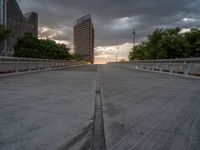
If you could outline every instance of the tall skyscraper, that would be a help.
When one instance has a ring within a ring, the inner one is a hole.
[[[83,59],[90,62],[90,63],[94,63],[94,29],[91,17],[90,15],[87,15],[82,17],[77,20],[75,25],[74,28],[74,47],[75,53],[80,55]]]
[[[31,33],[35,36],[37,37],[38,35],[38,14],[34,12],[31,12],[26,14],[22,14],[22,12],[16,0],[0,0],[0,24],[6,26],[11,32],[11,36],[3,43],[5,44],[1,44],[0,49],[0,55],[7,56],[12,56],[12,55],[14,52],[14,48],[13,48],[16,42],[18,37],[20,37],[24,36],[24,33]]]

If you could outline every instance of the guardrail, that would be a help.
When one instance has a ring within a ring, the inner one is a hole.
[[[81,65],[85,65],[88,64],[84,61],[76,61],[60,60],[42,59],[23,58],[11,57],[0,57],[0,74],[12,73],[32,71],[46,70],[63,68],[69,66]]]
[[[171,59],[153,60],[141,60],[126,62],[119,62],[114,64],[120,64],[126,67],[129,67],[137,69],[148,70],[156,71],[160,72],[164,72],[174,74],[181,74],[187,76],[200,76],[200,58],[187,58],[183,59]]]

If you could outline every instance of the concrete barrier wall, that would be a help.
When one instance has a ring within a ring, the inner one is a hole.
[[[21,58],[12,57],[0,57],[0,74],[12,73],[21,72],[31,71],[42,70],[54,69],[63,68],[69,66],[84,65],[88,64],[84,61],[76,61],[60,60],[42,59]]]
[[[111,63],[127,67],[135,68],[136,69],[149,70],[161,72],[167,72],[173,74],[182,74],[186,76],[200,76],[200,58],[188,58],[184,59],[171,59],[157,60],[153,60],[135,61],[125,62]]]

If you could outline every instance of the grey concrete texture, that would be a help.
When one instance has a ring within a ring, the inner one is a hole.
[[[91,143],[94,133],[94,123],[104,126],[105,139],[107,150],[199,150],[200,148],[200,80],[186,78],[156,73],[141,71],[125,68],[119,66],[105,65],[98,66],[98,75],[100,79],[100,84],[101,98],[96,105],[102,101],[102,110],[98,112],[103,113],[103,118],[94,122],[93,118],[94,114],[102,115],[94,112],[96,87],[96,76],[97,68],[94,64],[89,66],[75,67],[58,70],[29,74],[0,78],[0,150],[87,150],[91,149]],[[98,139],[102,132],[97,132]]]
[[[148,72],[125,68],[115,67],[110,65],[100,66],[99,68],[103,101],[103,106],[104,124],[107,148],[109,150],[196,150],[200,149],[200,80],[186,78],[169,75]]]
[[[84,67],[77,67],[60,70],[50,71],[0,78],[0,150],[53,150],[58,148],[63,149],[70,146],[77,150],[80,144],[73,145],[74,141],[71,140],[79,138],[78,141],[82,144],[88,141],[86,138],[90,135],[93,113],[94,115],[95,86],[96,66],[88,66]],[[84,138],[80,137],[84,135]]]

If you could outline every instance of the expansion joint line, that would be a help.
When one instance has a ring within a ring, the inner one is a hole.
[[[96,88],[95,105],[94,122],[93,137],[92,146],[92,150],[106,150],[106,144],[105,139],[104,126],[103,113],[102,104],[102,100],[100,86],[99,74],[97,70],[96,81]]]

